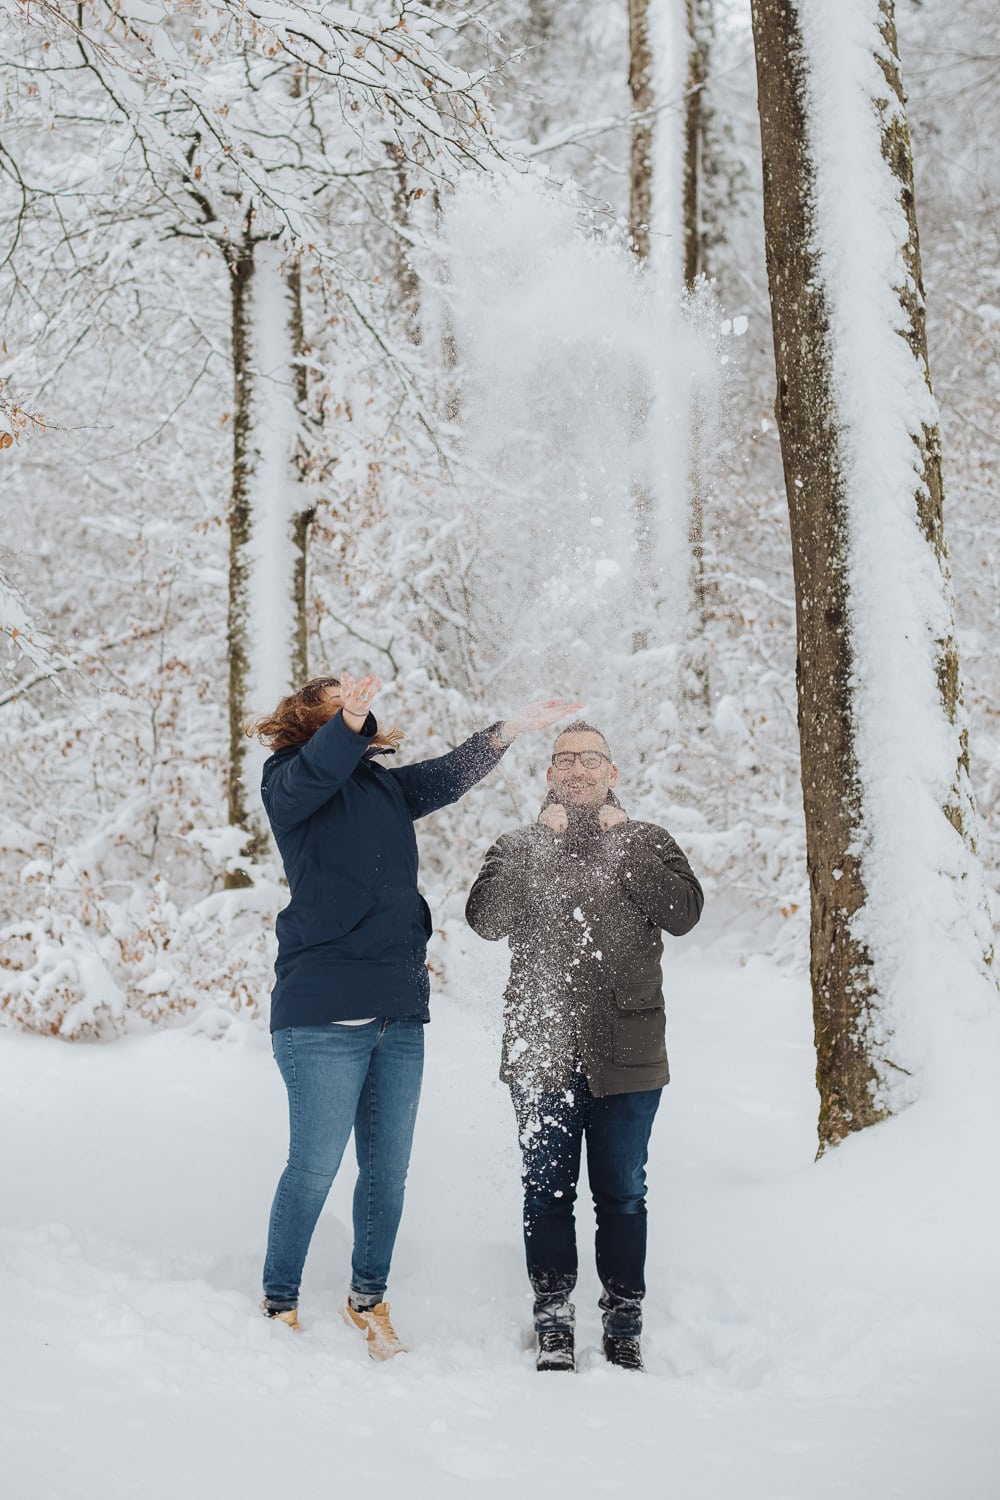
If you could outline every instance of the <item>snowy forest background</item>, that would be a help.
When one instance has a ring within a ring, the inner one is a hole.
[[[236,717],[264,710],[303,673],[374,670],[386,680],[380,714],[406,729],[406,757],[438,753],[538,691],[581,697],[617,752],[625,807],[668,825],[704,880],[714,920],[740,929],[747,950],[808,963],[808,906],[796,723],[794,604],[763,241],[759,126],[749,6],[731,0],[659,7],[678,44],[658,51],[649,163],[655,207],[644,246],[629,226],[634,120],[627,3],[366,4],[386,29],[360,34],[353,6],[119,3],[3,7],[0,244],[3,309],[0,533],[5,642],[0,665],[0,1014],[27,1030],[97,1037],[196,1015],[209,1030],[265,1013],[281,874],[256,825],[256,753],[240,741]],[[913,145],[931,364],[943,435],[945,507],[983,861],[992,890],[1000,880],[996,497],[1000,446],[1000,48],[993,0],[897,0],[896,13]],[[458,916],[484,848],[501,829],[535,817],[549,745],[518,744],[496,779],[420,830],[423,879],[441,933]],[[683,197],[683,141],[691,36],[700,64],[696,210]],[[257,526],[241,582],[230,571],[233,527]],[[446,977],[449,944],[439,936],[431,962]]]
[[[0,1446],[9,1489],[26,1500],[306,1493],[546,1497],[671,1492],[692,1500],[995,1500],[998,1450],[997,983],[989,971],[999,875],[1000,38],[995,0],[896,0],[905,122],[892,64],[892,0],[0,0],[0,1137],[6,1144],[0,1262],[8,1289]],[[255,792],[261,756],[240,725],[310,672],[377,672],[380,716],[406,730],[403,757],[438,753],[537,693],[580,698],[615,750],[625,808],[667,825],[707,887],[706,916],[693,934],[667,946],[665,992],[672,1073],[649,1155],[649,1258],[642,1380],[608,1368],[581,1192],[580,1376],[556,1389],[538,1380],[523,1269],[518,1148],[506,1091],[496,1078],[506,947],[478,940],[462,907],[480,858],[497,833],[538,815],[548,736],[526,736],[458,806],[418,825],[423,881],[435,918],[432,1027],[406,1209],[393,1265],[393,1316],[411,1349],[388,1366],[372,1363],[337,1316],[351,1254],[353,1172],[339,1172],[310,1251],[301,1339],[257,1311],[267,1209],[288,1140],[266,1025],[275,916],[285,901]],[[954,623],[934,498],[937,415],[923,381],[919,275],[906,223],[907,121],[912,141],[931,371],[939,412]],[[803,583],[801,560],[839,504],[842,549]],[[825,394],[824,441],[788,398]],[[797,80],[806,118],[799,133],[774,103]],[[814,190],[795,176],[795,148],[805,141]]]

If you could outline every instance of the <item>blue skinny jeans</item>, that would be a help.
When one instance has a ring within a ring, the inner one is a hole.
[[[596,1212],[596,1267],[603,1290],[600,1302],[606,1334],[638,1336],[641,1331],[647,1229],[645,1168],[652,1125],[663,1091],[659,1089],[594,1098],[582,1072],[569,1090],[554,1092],[511,1090],[523,1159],[524,1241],[529,1279],[534,1292],[535,1330],[572,1329],[575,1311],[570,1297],[576,1283],[578,1267],[574,1212],[583,1143],[586,1139],[588,1175]]]
[[[288,1092],[290,1135],[288,1159],[272,1204],[263,1279],[267,1307],[279,1311],[297,1306],[302,1272],[312,1235],[353,1129],[358,1167],[353,1207],[352,1297],[358,1305],[372,1306],[384,1298],[402,1206],[423,1070],[424,1030],[422,1022],[408,1019],[377,1019],[360,1026],[321,1025],[282,1028],[272,1035],[273,1052]]]

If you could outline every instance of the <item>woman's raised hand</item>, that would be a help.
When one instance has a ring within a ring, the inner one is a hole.
[[[357,681],[350,673],[342,672],[340,678],[341,710],[346,720],[355,719],[360,721],[357,726],[349,724],[349,727],[360,729],[368,715],[375,696],[382,685],[381,679],[371,673]]]
[[[535,700],[521,707],[503,722],[501,733],[502,738],[509,742],[522,732],[533,729],[544,729],[561,719],[579,710],[584,706],[582,702],[570,702],[557,698]]]

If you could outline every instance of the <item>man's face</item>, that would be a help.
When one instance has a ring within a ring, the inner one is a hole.
[[[553,753],[556,760],[547,770],[547,781],[559,802],[565,806],[588,807],[600,807],[606,800],[609,790],[616,785],[618,769],[611,763],[606,744],[601,735],[590,731],[566,732],[556,740]],[[596,755],[602,756],[593,766],[584,765],[579,754],[585,754],[590,758]],[[564,765],[560,762],[565,755],[568,763]]]

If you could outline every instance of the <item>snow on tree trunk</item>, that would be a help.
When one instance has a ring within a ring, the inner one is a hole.
[[[699,206],[703,121],[701,98],[705,72],[704,41],[710,21],[709,0],[629,0],[630,84],[633,105],[630,162],[630,238],[636,258],[648,267],[659,288],[665,347],[679,348],[679,307],[705,266]],[[662,606],[665,598],[673,604],[663,623],[686,648],[679,660],[684,694],[707,709],[709,694],[707,664],[701,644],[706,614],[703,564],[706,463],[697,443],[701,425],[694,388],[683,410],[678,408],[677,393],[685,388],[673,369],[669,382],[637,374],[632,405],[632,438],[637,460],[631,490],[635,534],[637,594]],[[670,424],[670,441],[660,445],[655,479],[642,459],[654,404],[657,422]],[[650,643],[647,628],[634,631],[633,649],[642,650]]]
[[[974,846],[974,811],[943,523],[940,440],[928,369],[910,151],[891,0],[752,0],[763,158],[766,243],[778,383],[776,406],[791,522],[797,617],[799,722],[811,905],[811,966],[820,1103],[819,1150],[897,1111],[916,1097],[935,1019],[952,996],[969,1011],[987,1003],[992,952],[982,876]]]
[[[260,857],[268,846],[268,831],[257,792],[264,752],[244,735],[246,718],[264,712],[307,677],[305,590],[306,550],[311,512],[306,503],[297,464],[303,375],[301,369],[301,307],[297,269],[285,270],[277,243],[253,239],[249,229],[231,262],[233,367],[235,396],[228,623],[230,756],[229,761],[229,823],[247,831],[243,854],[249,862]],[[245,885],[250,877],[242,868],[227,874],[227,885]]]
[[[688,158],[690,126],[688,103],[691,70],[697,66],[691,56],[693,19],[689,14],[690,0],[629,0],[629,85],[632,98],[632,122],[630,148],[630,238],[638,260],[650,260],[679,290],[685,283],[688,230],[685,211],[692,190]]]

